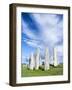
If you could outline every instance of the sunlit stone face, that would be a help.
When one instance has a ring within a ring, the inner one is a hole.
[[[46,48],[45,53],[45,65],[44,70],[48,70],[49,68],[49,52],[48,48]]]
[[[39,68],[40,56],[40,51],[38,47],[36,51],[35,63],[35,69],[38,70]]]
[[[38,70],[40,65],[40,56],[41,58],[40,54],[40,50],[41,49],[37,48],[35,53],[31,53],[30,59],[29,62],[29,69],[34,70],[32,69]],[[46,47],[45,51],[45,55],[44,58],[45,56],[44,61],[44,70],[49,70],[50,68],[50,62],[49,53],[49,49],[50,48]],[[54,52],[53,57],[53,65],[56,66],[58,65],[57,50],[57,48],[55,46],[53,52]]]
[[[34,66],[34,57],[33,53],[31,53],[30,64],[30,69],[33,70]]]
[[[55,46],[54,51],[54,66],[57,66],[58,65],[57,54],[57,48]]]

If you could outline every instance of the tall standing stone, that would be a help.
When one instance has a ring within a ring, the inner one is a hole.
[[[39,68],[39,63],[40,59],[39,61],[40,57],[40,52],[39,48],[37,48],[35,58],[35,69],[38,70]]]
[[[57,66],[58,64],[57,53],[57,48],[55,46],[54,51],[54,66]]]
[[[45,65],[44,69],[47,70],[49,69],[49,52],[48,48],[46,48],[45,53]]]
[[[33,53],[31,53],[30,61],[30,65],[29,66],[31,67],[29,67],[32,71],[34,67],[34,57]]]

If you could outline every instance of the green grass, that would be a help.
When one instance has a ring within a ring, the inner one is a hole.
[[[42,66],[41,69],[37,70],[29,70],[26,65],[22,64],[21,67],[21,76],[24,77],[38,76],[47,76],[58,75],[62,75],[63,73],[63,65],[61,64],[56,67],[52,66],[50,66],[50,69],[45,71],[44,71]]]

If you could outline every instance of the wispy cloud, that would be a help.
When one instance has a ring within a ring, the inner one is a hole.
[[[42,42],[37,40],[31,39],[32,40],[28,39],[24,38],[26,39],[23,39],[24,42],[33,47],[36,47],[37,49],[37,47],[41,49],[43,49],[44,46],[42,46],[44,45],[40,43]]]
[[[50,44],[52,46],[56,44],[58,42],[62,40],[59,40],[63,38],[62,37],[63,33],[62,35],[63,30],[62,32],[63,28],[62,30],[63,26],[62,22],[63,22],[58,15],[46,14],[32,14],[32,16],[36,21],[39,25],[37,26],[40,28],[41,32],[41,37],[44,42],[49,45]]]
[[[22,22],[22,26],[23,30],[22,28],[24,34],[28,35],[26,36],[29,37],[30,39],[41,40],[42,40],[44,44],[51,46],[53,46],[62,40],[63,36],[62,38],[63,33],[62,29],[63,31],[63,25],[62,21],[63,23],[62,19],[59,19],[61,18],[57,15],[47,14],[30,14],[30,16],[33,20],[34,18],[35,24],[36,22],[38,29],[39,27],[39,35],[37,35],[33,32],[34,31],[30,29],[26,22],[25,23],[23,19]],[[33,44],[31,41],[30,45],[32,43]],[[37,44],[36,41],[35,43]]]
[[[37,38],[33,32],[32,32],[28,26],[24,21],[22,18],[22,33],[23,33],[28,37],[32,39],[36,39]]]
[[[63,54],[63,17],[62,15],[52,14],[36,14],[30,13],[32,14],[29,14],[30,21],[28,22],[27,22],[24,20],[28,17],[24,18],[23,16],[22,21],[22,32],[24,36],[23,38],[22,36],[22,41],[28,45],[32,47],[38,48],[37,47],[41,49],[43,51],[44,48],[45,50],[45,47],[49,47],[49,48],[51,51],[52,53],[52,49],[55,45],[56,46],[58,51],[58,55],[62,56]],[[37,29],[35,28],[34,27],[33,25],[37,25],[35,27],[37,27]],[[32,27],[28,25],[32,25],[33,26],[33,28],[29,28]],[[33,24],[33,20],[34,22],[36,24]]]

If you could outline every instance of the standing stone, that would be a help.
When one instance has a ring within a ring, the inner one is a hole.
[[[28,61],[29,59],[28,69],[30,69],[30,65],[31,59],[29,56],[29,58]]]
[[[39,68],[39,62],[40,56],[40,52],[39,48],[37,48],[35,58],[35,69],[38,70]]]
[[[33,70],[34,66],[34,56],[32,52],[31,54],[30,61],[30,65],[29,65],[31,70]]]
[[[58,65],[57,54],[57,48],[55,46],[54,51],[54,66],[57,66]]]
[[[45,65],[44,69],[47,70],[49,69],[49,52],[48,48],[46,48],[45,53]]]

